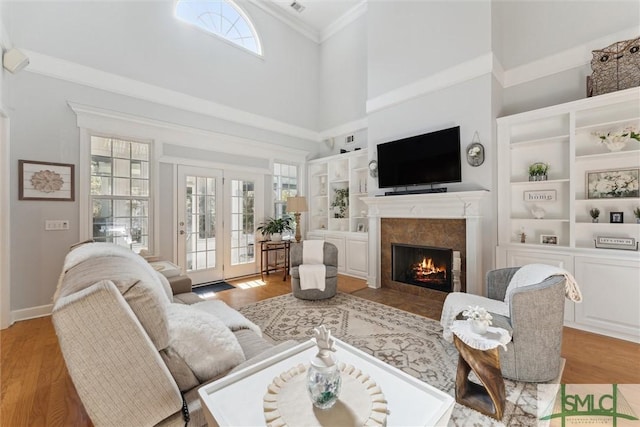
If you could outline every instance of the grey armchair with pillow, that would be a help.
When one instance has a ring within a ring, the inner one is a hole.
[[[512,340],[507,346],[507,350],[500,348],[500,360],[503,376],[511,379],[530,382],[545,382],[555,379],[561,371],[561,351],[565,301],[565,276],[552,276],[536,284],[520,287],[512,291],[509,301],[509,317],[493,313],[493,326],[506,329],[512,334]],[[518,267],[493,270],[487,273],[488,298],[503,301],[507,288]]]
[[[315,289],[302,289],[300,277],[300,266],[303,262],[303,246],[304,242],[292,243],[290,252],[291,272],[291,280],[292,292],[295,297],[308,300],[316,300],[330,298],[336,294],[337,290],[338,258],[338,249],[333,243],[324,242],[323,249],[323,263],[326,267],[325,278],[325,290]]]

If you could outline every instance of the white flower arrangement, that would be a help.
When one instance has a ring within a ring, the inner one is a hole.
[[[471,157],[476,157],[480,155],[480,151],[481,151],[480,147],[476,146],[474,146],[468,150],[468,155]]]
[[[469,308],[462,313],[467,319],[476,320],[486,321],[490,326],[492,323],[492,317],[490,313],[486,311],[485,307],[475,306],[468,306]]]
[[[640,142],[640,134],[634,126],[628,126],[616,130],[606,131],[595,131],[591,133],[598,138],[597,142],[607,147],[611,151],[618,151],[622,149],[629,140],[633,139]]]

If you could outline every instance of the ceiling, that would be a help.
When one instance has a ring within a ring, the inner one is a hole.
[[[289,18],[300,23],[317,34],[321,34],[326,33],[331,26],[340,20],[340,19],[362,2],[362,0],[267,0],[272,4],[278,7],[274,8]],[[305,7],[301,12],[297,12],[291,5],[294,1]]]

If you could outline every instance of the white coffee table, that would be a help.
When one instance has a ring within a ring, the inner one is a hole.
[[[305,364],[318,352],[315,344],[310,340],[270,358],[200,388],[199,393],[206,419],[210,427],[219,426],[264,426],[263,397],[274,377],[300,363]],[[453,397],[341,341],[336,338],[336,358],[340,361],[353,365],[369,375],[381,388],[387,400],[389,412],[387,426],[444,426],[448,423],[454,404]],[[301,396],[302,402],[309,396]],[[310,399],[307,403],[311,405]]]

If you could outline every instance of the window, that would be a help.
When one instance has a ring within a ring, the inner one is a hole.
[[[197,27],[207,32],[223,38],[233,43],[259,55],[263,55],[259,39],[255,30],[251,22],[243,11],[232,0],[178,0],[176,7],[176,16],[180,19]]]
[[[298,168],[296,165],[280,163],[274,163],[273,183],[274,195],[274,218],[280,218],[287,213],[286,210],[287,201],[288,197],[298,195]],[[293,224],[294,228],[294,232],[282,234],[284,236],[293,236],[295,232],[295,224]]]
[[[136,253],[149,248],[150,210],[150,144],[96,136],[91,136],[91,167],[90,200],[92,208],[92,236],[95,241],[104,242],[111,242],[130,248]]]

